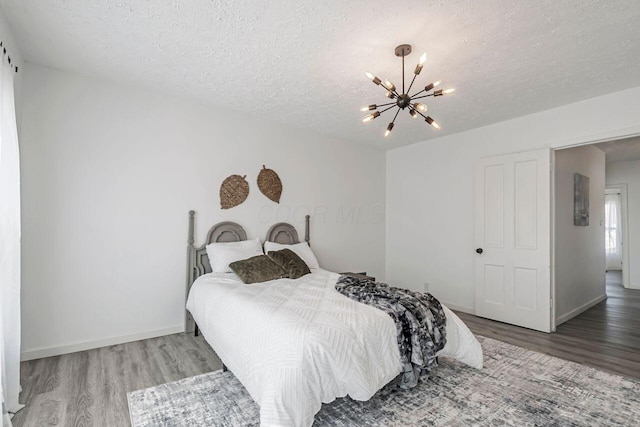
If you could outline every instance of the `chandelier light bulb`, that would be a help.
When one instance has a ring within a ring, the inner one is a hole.
[[[384,83],[383,86],[391,92],[395,91],[395,85],[387,79]]]
[[[428,109],[427,105],[425,104],[420,103],[416,103],[414,106],[415,108],[421,112],[426,112]]]
[[[365,117],[362,121],[364,122],[368,122],[380,116],[380,112],[377,111]]]
[[[416,117],[417,119],[418,113],[413,109],[411,109],[410,112],[411,117],[415,119]]]
[[[419,62],[416,66],[414,73],[416,75],[420,74],[420,73],[427,58],[427,54],[426,53],[422,53],[424,54],[420,57]]]
[[[440,85],[441,82],[440,81],[436,81],[436,82],[431,83],[426,86],[424,90],[427,92],[433,89],[439,85]]]
[[[361,108],[360,111],[367,111],[374,110],[378,107],[377,106],[376,104],[372,104]]]
[[[439,124],[429,116],[428,115],[425,119],[426,122],[432,126],[437,129],[439,129],[441,128]]]
[[[369,72],[365,72],[365,76],[371,80],[374,84],[379,85],[381,84],[381,80],[377,77],[373,75],[373,74]]]
[[[442,90],[443,89],[435,91],[434,92],[433,94],[435,97],[440,96],[441,96],[453,93],[456,90],[452,88],[448,88],[450,89]]]
[[[390,91],[387,91],[386,93],[386,97],[391,99],[395,99],[395,97],[396,97],[394,93]]]
[[[390,123],[389,123],[386,129],[384,136],[387,137],[391,132],[394,126],[394,123],[392,122]]]

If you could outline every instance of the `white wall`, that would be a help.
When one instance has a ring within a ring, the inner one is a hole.
[[[604,223],[605,161],[605,153],[592,145],[555,151],[555,303],[556,325],[568,320],[606,298]],[[574,226],[574,173],[579,173],[589,178],[589,226]]]
[[[508,121],[392,150],[387,153],[387,202],[386,277],[388,281],[412,289],[421,290],[423,281],[430,282],[432,293],[451,306],[472,312],[475,304],[474,264],[475,254],[473,222],[474,214],[474,166],[476,159],[488,156],[548,147],[566,146],[583,141],[640,133],[640,88],[634,88]],[[426,127],[425,132],[434,131]]]
[[[311,242],[322,267],[337,271],[358,270],[384,277],[385,156],[383,152],[243,115],[213,109],[138,89],[26,64],[22,137],[23,225],[23,357],[29,358],[183,330],[188,209],[196,209],[196,244],[201,244],[210,225],[229,219],[244,226],[249,236],[264,238],[269,227],[276,221],[293,221],[303,237],[305,213],[312,214]],[[230,174],[247,175],[251,191],[246,203],[229,210],[220,210],[218,191],[221,181]],[[263,164],[275,170],[284,182],[280,206],[260,194],[255,180]]]
[[[626,242],[629,259],[629,288],[640,289],[640,160],[611,163],[607,163],[606,168],[606,185],[623,184],[627,184],[627,201],[628,209],[627,213],[628,229],[628,241]]]

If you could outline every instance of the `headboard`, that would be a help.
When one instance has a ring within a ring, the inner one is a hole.
[[[192,265],[194,270],[191,282],[206,273],[211,273],[211,265],[207,256],[207,244],[212,243],[237,242],[243,240],[247,240],[247,234],[244,230],[241,225],[228,221],[219,223],[210,228],[207,234],[207,238],[202,246],[198,248],[193,247],[194,257]],[[194,211],[189,211],[189,230],[192,230]],[[193,246],[193,233],[189,232],[189,245]]]
[[[187,265],[187,277],[186,296],[187,298],[191,287],[196,278],[206,273],[211,272],[211,266],[206,251],[206,246],[211,243],[218,242],[233,242],[247,240],[247,236],[245,231],[242,226],[234,222],[225,222],[219,223],[210,228],[204,244],[199,247],[194,247],[194,233],[195,211],[191,210],[189,214],[188,246]],[[292,244],[299,243],[297,231],[294,226],[283,222],[276,224],[270,228],[267,234],[267,240],[278,243],[287,244]],[[189,312],[187,311],[185,332],[191,332],[195,330],[195,323]],[[305,241],[310,245],[309,230],[310,216],[306,214],[305,221]]]
[[[188,249],[187,262],[187,283],[186,296],[188,296],[191,286],[196,278],[204,274],[212,271],[206,251],[206,246],[211,243],[216,242],[229,242],[242,241],[247,239],[246,233],[242,226],[233,222],[224,222],[216,224],[209,230],[204,244],[199,247],[194,247],[194,231],[195,211],[191,210],[189,214]],[[186,326],[186,331],[191,333],[195,328],[195,322],[187,311]]]
[[[267,231],[266,241],[284,244],[294,244],[299,243],[298,233],[293,225],[282,222],[274,225]],[[305,215],[305,240],[310,246],[309,231],[310,215]]]

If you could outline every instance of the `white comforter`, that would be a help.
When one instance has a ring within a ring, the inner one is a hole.
[[[192,314],[204,336],[224,363],[242,383],[260,407],[261,426],[310,426],[322,404],[347,395],[356,400],[368,400],[381,388],[400,373],[401,367],[394,322],[387,314],[377,309],[354,301],[338,293],[334,287],[340,275],[323,270],[313,270],[312,274],[296,280],[283,279],[245,286],[234,273],[210,273],[197,279],[191,289],[186,306]],[[447,319],[447,344],[440,354],[454,357],[474,367],[482,367],[482,351],[479,343],[460,319],[445,307]]]

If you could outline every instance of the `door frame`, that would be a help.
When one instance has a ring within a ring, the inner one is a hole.
[[[559,150],[588,145],[625,139],[640,136],[640,126],[635,126],[631,128],[616,129],[598,134],[578,137],[553,142],[549,144],[552,152],[551,161],[551,186],[550,197],[551,213],[551,281],[551,331],[556,332],[556,289],[555,276],[556,262],[555,253],[556,237],[555,232],[556,228],[555,203],[555,194],[556,190],[555,181],[555,152]]]
[[[621,184],[615,184],[605,185],[605,189],[614,189],[620,191],[621,207],[622,237],[623,244],[622,245],[622,280],[624,288],[628,289],[630,288],[629,279],[629,256],[628,249],[629,245],[628,222],[628,210],[627,187],[626,182]]]

